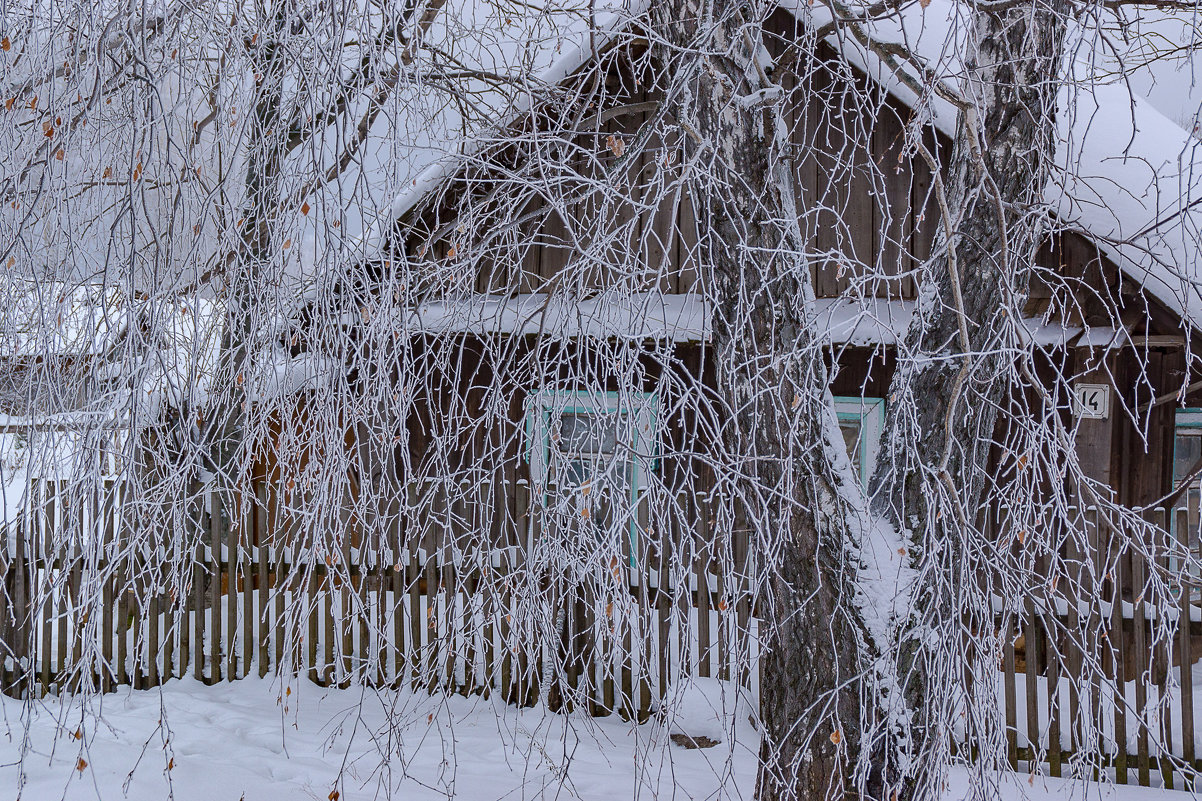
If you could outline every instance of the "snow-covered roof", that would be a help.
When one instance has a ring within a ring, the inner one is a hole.
[[[465,55],[472,66],[479,66],[503,74],[511,71],[521,75],[523,91],[513,95],[493,90],[483,91],[484,104],[494,103],[496,114],[484,122],[473,125],[451,109],[445,109],[447,125],[441,131],[441,139],[420,148],[409,148],[405,154],[409,173],[399,184],[398,190],[384,206],[378,218],[364,222],[363,251],[368,254],[381,246],[393,222],[463,166],[482,145],[497,137],[506,138],[505,129],[515,117],[529,110],[538,88],[560,83],[589,61],[595,50],[604,47],[614,37],[627,29],[631,21],[650,9],[651,0],[593,0],[587,4],[564,0],[547,7],[557,9],[554,36],[540,40],[518,25],[502,26],[502,36],[491,35],[486,48],[468,46]],[[431,37],[439,35],[440,29],[431,31]],[[479,94],[482,87],[469,87]]]
[[[207,391],[218,349],[223,308],[213,300],[184,296],[169,303],[141,301],[112,286],[29,281],[8,275],[0,281],[0,289],[9,300],[0,313],[0,359],[18,361],[49,359],[52,363],[27,379],[39,385],[80,380],[79,370],[87,370],[107,388],[93,387],[93,394],[116,394],[132,403],[117,404],[154,417],[164,404],[177,407],[186,401],[199,402]],[[51,392],[60,402],[46,405],[46,395],[31,388],[18,394],[38,408],[21,410],[17,414],[34,413],[29,424],[81,427],[102,423],[87,416],[96,410],[70,405],[61,409],[63,392]],[[90,367],[68,368],[65,362],[104,356]],[[6,427],[20,426],[19,418],[4,418]],[[96,407],[111,410],[112,403]]]
[[[581,336],[629,339],[666,339],[672,341],[696,341],[706,339],[710,330],[710,312],[705,300],[694,294],[681,295],[653,292],[626,294],[605,293],[578,301],[541,293],[523,294],[512,297],[477,295],[457,300],[446,300],[422,303],[409,313],[406,326],[411,333],[462,332],[480,334],[543,335],[557,340]]]
[[[578,301],[541,293],[524,294],[513,297],[480,294],[452,301],[424,302],[410,312],[402,326],[410,333],[433,334],[452,332],[482,335],[540,335],[554,339],[567,339],[581,336],[635,340],[660,339],[676,342],[708,341],[712,328],[712,308],[707,300],[696,294],[646,293],[604,294]],[[915,307],[914,301],[871,297],[859,298],[818,298],[815,303],[816,326],[829,344],[868,347],[897,344],[905,336]],[[1023,320],[1029,342],[1040,347],[1056,347],[1080,340],[1085,328],[1030,318]],[[1116,339],[1115,329],[1092,329],[1092,341],[1105,345]],[[318,380],[312,372],[304,372],[307,382]]]
[[[184,297],[172,303],[142,304],[114,286],[88,283],[72,285],[61,282],[36,282],[10,276],[0,280],[0,289],[8,301],[0,312],[0,328],[5,334],[0,340],[0,357],[90,356],[107,351],[127,335],[130,324],[149,326],[155,335],[186,345],[213,337],[216,330],[218,305],[209,300]],[[139,322],[134,320],[141,310],[153,316]]]
[[[1194,325],[1202,325],[1202,256],[1199,252],[1202,224],[1202,144],[1123,83],[1105,75],[1083,49],[1059,98],[1057,169],[1045,198],[1062,223],[1092,236],[1103,253],[1160,301]],[[903,43],[925,58],[951,86],[959,80],[962,70],[963,33],[968,25],[968,7],[953,0],[905,3],[895,16],[871,25],[873,36],[885,41]],[[828,39],[844,57],[947,135],[955,133],[956,108],[932,92],[920,97],[894,75],[888,66],[844,32]],[[403,183],[382,216],[366,233],[365,245],[378,246],[388,225],[462,165],[465,154],[431,151],[427,162],[413,161],[411,178]],[[590,40],[585,19],[575,26],[565,26],[553,59],[531,62],[531,73],[541,85],[561,81],[589,60],[596,37]],[[596,16],[598,35],[602,40],[645,9],[645,0],[619,10],[617,0]],[[818,26],[831,19],[827,7],[798,0],[783,0],[781,6],[794,13],[804,24]],[[507,107],[507,114],[520,113],[521,108]],[[1081,30],[1072,32],[1083,45]]]
[[[311,294],[321,279],[320,260],[354,263],[372,258],[384,245],[394,221],[492,141],[508,139],[507,125],[531,108],[541,88],[562,82],[614,36],[627,30],[630,20],[649,9],[651,0],[558,0],[529,7],[477,0],[450,3],[437,15],[422,41],[449,55],[461,75],[503,76],[503,80],[463,77],[454,83],[454,92],[420,79],[398,88],[366,137],[361,156],[348,165],[343,175],[314,193],[311,213],[297,217],[298,233],[294,259]],[[339,218],[339,228],[331,228],[329,220]]]
[[[363,260],[377,254],[395,220],[497,138],[546,86],[564,81],[650,7],[650,0],[561,0],[535,8],[505,11],[499,3],[464,0],[447,4],[423,39],[431,51],[453,58],[464,76],[454,86],[474,99],[469,109],[457,104],[449,91],[423,79],[400,85],[370,129],[360,153],[341,178],[318,189],[289,223],[292,238],[278,268],[311,288],[332,273],[328,265]],[[1130,95],[1127,86],[1090,75],[1061,97],[1060,166],[1047,199],[1062,220],[1094,236],[1105,253],[1170,308],[1192,322],[1202,324],[1202,269],[1198,249],[1202,201],[1202,145],[1143,98]],[[23,209],[12,221],[21,235],[17,266],[75,264],[80,276],[104,277],[108,263],[120,262],[124,254],[106,250],[106,243],[136,249],[141,242],[94,208],[82,208],[83,197],[49,210],[30,228]],[[121,294],[104,288],[102,297],[80,300],[81,289],[60,300],[52,291],[33,292],[32,306],[19,314],[29,324],[22,338],[7,342],[8,332],[25,324],[0,309],[8,352],[85,352],[123,326]],[[904,43],[928,59],[949,82],[958,79],[966,7],[952,0],[905,3],[894,17],[873,26],[876,37]],[[845,57],[946,133],[955,130],[955,109],[935,95],[916,96],[874,56],[844,34],[830,39]],[[113,120],[98,116],[62,161],[69,181],[89,181],[89,170],[122,163],[116,154],[125,140],[112,134],[125,118],[113,110]],[[186,265],[221,254],[224,246],[203,216],[197,217],[198,239],[171,257]],[[468,326],[496,317],[498,330],[517,322],[531,298],[487,302],[463,319],[480,318]],[[700,328],[667,311],[647,323],[670,336],[699,336]],[[826,21],[825,6],[797,0],[780,2],[810,26]],[[575,313],[608,331],[615,311],[596,299]],[[167,96],[184,123],[208,108],[195,97]],[[463,312],[430,307],[416,313],[440,326]],[[862,328],[876,314],[865,306],[853,314]],[[179,165],[146,161],[145,172],[174,170]],[[110,198],[98,197],[95,208],[123,209]],[[335,147],[339,136],[318,137],[320,147]],[[471,74],[507,76],[507,80],[472,79]],[[145,259],[173,277],[171,265]],[[236,101],[221,110],[236,117]],[[891,324],[869,339],[880,341]],[[179,267],[185,280],[194,267]],[[158,190],[143,189],[149,199]]]
[[[1131,88],[1106,55],[1115,46],[1113,40],[1102,47],[1092,32],[1070,27],[1067,51],[1069,66],[1058,99],[1056,168],[1044,198],[1061,223],[1090,235],[1100,250],[1131,278],[1191,325],[1202,325],[1202,143]],[[874,39],[902,44],[918,54],[954,89],[963,75],[964,36],[969,26],[969,7],[954,0],[934,0],[903,4],[895,15],[869,26]],[[947,135],[954,135],[958,119],[954,106],[932,93],[919,97],[877,56],[843,31],[827,39],[846,59]],[[829,9],[821,4],[787,0],[781,3],[806,25],[819,26],[831,20]],[[1181,105],[1178,92],[1171,105]]]
[[[357,264],[377,253],[399,211],[460,165],[476,146],[504,133],[496,124],[521,113],[548,83],[558,83],[607,41],[607,31],[648,8],[649,0],[556,0],[530,5],[489,0],[449,0],[432,6],[424,24],[404,33],[411,46],[384,46],[382,27],[395,23],[388,5],[356,0],[331,13],[331,33],[321,26],[295,33],[279,104],[285,113],[309,114],[312,138],[286,156],[278,171],[282,195],[271,228],[278,245],[260,271],[294,291],[318,292],[338,264]],[[119,281],[144,294],[210,284],[241,241],[239,212],[247,206],[242,180],[221,180],[245,169],[253,130],[257,67],[249,48],[228,46],[242,34],[253,37],[254,11],[246,9],[227,22],[201,13],[185,15],[186,30],[175,40],[150,38],[144,55],[155,103],[149,113],[141,88],[105,88],[104,102],[84,104],[91,86],[90,70],[64,73],[4,110],[8,124],[0,127],[0,148],[11,165],[36,165],[28,175],[4,174],[21,185],[21,200],[0,207],[0,245],[10,271],[74,283],[113,283],[113,265],[121,265]],[[10,85],[37,80],[58,44],[59,29],[34,25],[0,55],[0,68]],[[334,121],[319,113],[354,79],[367,57],[385,75],[398,76],[388,92],[362,89]],[[48,113],[48,95],[83,98],[86,119],[76,125]],[[48,141],[57,145],[53,158],[42,158]],[[313,37],[336,36],[328,48]],[[350,142],[352,158],[341,161]],[[44,135],[29,135],[40,124]]]

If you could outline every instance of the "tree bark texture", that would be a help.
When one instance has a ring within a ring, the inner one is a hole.
[[[890,391],[881,452],[869,486],[872,512],[902,532],[917,579],[912,590],[910,620],[899,628],[900,641],[894,646],[906,704],[911,714],[909,730],[884,740],[877,761],[886,771],[890,797],[931,799],[939,795],[947,763],[950,723],[937,703],[935,688],[953,686],[965,676],[963,663],[947,657],[956,652],[963,613],[987,609],[974,576],[971,548],[966,548],[985,492],[987,462],[1000,407],[1011,385],[1014,350],[1006,348],[1008,327],[1021,308],[1044,229],[1043,193],[1055,154],[1053,117],[1064,43],[1066,4],[1056,1],[1036,6],[1005,6],[994,12],[976,6],[966,62],[969,71],[961,93],[966,100],[944,185],[944,219],[921,279],[920,305],[905,339]]]
[[[684,130],[685,162],[694,165],[689,187],[697,213],[700,268],[707,296],[715,304],[713,330],[717,379],[728,414],[722,442],[738,478],[729,489],[743,507],[751,530],[751,549],[761,549],[769,575],[761,615],[766,650],[760,663],[763,736],[757,794],[762,800],[842,797],[849,775],[847,755],[857,753],[861,714],[860,677],[870,645],[853,596],[855,534],[846,500],[849,492],[859,493],[840,437],[813,315],[814,294],[799,228],[791,169],[781,150],[788,137],[780,105],[785,93],[762,69],[760,23],[766,10],[755,3],[672,0],[657,5],[655,22],[662,69],[670,84],[665,103]]]

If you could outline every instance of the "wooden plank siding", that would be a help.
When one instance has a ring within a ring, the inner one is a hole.
[[[464,259],[477,266],[472,289],[481,293],[518,294],[562,290],[582,295],[619,285],[629,291],[690,292],[703,272],[695,257],[696,233],[692,202],[682,178],[679,143],[650,138],[633,158],[625,153],[655,117],[655,100],[628,61],[619,58],[607,69],[602,112],[583,116],[578,131],[570,136],[547,133],[551,151],[524,166],[538,176],[537,186],[513,180],[504,201],[476,192],[489,176],[479,170],[452,179],[453,185],[410,213],[408,251],[432,266],[415,271],[429,276],[453,273]],[[839,58],[834,50],[823,44],[803,76],[787,69],[781,80],[787,94],[783,108],[795,148],[794,171],[801,228],[814,257],[814,280],[818,297],[836,297],[852,288],[874,297],[914,298],[914,270],[928,254],[938,221],[926,163],[903,147],[913,113]],[[457,224],[455,199],[474,192],[479,213],[486,214],[490,202],[521,211],[501,213],[519,224],[487,232],[489,258],[471,258],[473,232],[480,223]],[[796,19],[779,12],[768,23],[766,43],[781,58],[796,37]],[[942,159],[951,151],[947,140],[919,126],[927,148]],[[618,275],[611,266],[629,263],[629,253],[640,254],[631,272]],[[585,192],[591,181],[605,181],[605,194]],[[520,153],[497,151],[498,162],[521,158]],[[639,210],[645,198],[661,198],[653,209]],[[529,133],[530,120],[523,117],[515,134]],[[582,236],[601,236],[602,250]],[[859,286],[859,278],[883,275]]]

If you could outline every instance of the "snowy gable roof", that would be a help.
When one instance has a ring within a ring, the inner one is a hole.
[[[183,348],[195,346],[209,347],[220,326],[218,305],[214,301],[184,296],[171,303],[142,303],[116,287],[103,284],[70,285],[59,282],[35,282],[11,277],[1,283],[7,304],[0,314],[0,357],[81,357],[101,354],[119,345],[132,326],[142,329],[140,335]]]
[[[1132,95],[1127,86],[1101,74],[1087,53],[1082,31],[1073,31],[1069,50],[1082,52],[1059,99],[1057,169],[1048,188],[1047,202],[1063,224],[1089,234],[1104,254],[1160,301],[1194,325],[1202,325],[1202,254],[1198,253],[1202,221],[1202,144],[1140,96]],[[954,0],[902,5],[897,14],[872,25],[872,35],[884,41],[902,43],[919,54],[953,87],[960,78],[968,8]],[[932,92],[920,97],[876,56],[843,31],[828,38],[847,61],[864,72],[945,134],[955,134],[956,108]],[[464,153],[438,153],[436,147],[408,165],[411,174],[364,235],[365,247],[378,247],[389,224],[460,167]],[[587,18],[562,28],[560,44],[541,61],[526,62],[531,75],[544,85],[562,80],[592,57]],[[622,4],[616,0],[596,15],[597,37],[606,38],[647,8],[646,1]],[[783,0],[780,5],[808,26],[819,26],[830,20],[829,8],[799,0]],[[524,107],[520,103],[506,107],[510,119]],[[496,127],[479,127],[477,138]]]
[[[261,66],[253,44],[260,24],[254,4],[234,3],[199,12],[180,7],[180,26],[142,38],[146,82],[117,80],[97,91],[91,68],[55,71],[58,48],[72,49],[58,29],[37,17],[0,57],[6,86],[31,85],[29,92],[6,100],[0,147],[8,158],[0,174],[20,195],[0,208],[0,247],[10,272],[74,283],[111,281],[115,264],[135,292],[208,291],[242,247],[243,211],[251,205],[243,175],[263,134],[255,128]],[[497,0],[445,0],[402,13],[398,4],[353,0],[321,11],[322,17],[287,34],[287,65],[275,88],[283,122],[299,129],[303,144],[287,150],[273,170],[270,262],[258,269],[293,292],[318,290],[339,265],[361,263],[379,250],[400,206],[467,155],[472,143],[486,141],[498,120],[522,112],[543,85],[557,82],[580,65],[614,22],[645,10],[649,0],[552,0],[534,5]],[[111,32],[100,25],[85,32],[102,55],[129,31]],[[122,29],[124,10],[106,9]],[[405,26],[399,37],[389,33],[396,23]]]
[[[1125,87],[1110,84],[1078,97],[1074,110],[1075,120],[1064,114],[1060,121],[1062,148],[1058,155],[1060,170],[1048,192],[1048,201],[1061,221],[1092,234],[1100,249],[1136,282],[1192,326],[1202,326],[1202,143],[1190,136],[1142,97],[1132,95]]]
[[[113,287],[100,284],[69,285],[56,282],[34,282],[8,276],[0,284],[6,303],[0,311],[0,359],[18,364],[46,360],[46,368],[21,380],[37,385],[16,394],[23,400],[17,414],[25,423],[46,423],[46,416],[64,416],[63,425],[81,425],[89,419],[89,403],[102,410],[118,405],[154,418],[162,408],[200,400],[207,391],[217,356],[223,309],[211,299],[181,297],[170,303],[141,300]],[[81,370],[99,381],[88,395],[65,392],[71,384],[83,381]],[[49,391],[48,383],[56,385],[53,403],[37,387]],[[92,404],[91,393],[108,400]],[[21,422],[14,418],[7,422],[11,426]]]

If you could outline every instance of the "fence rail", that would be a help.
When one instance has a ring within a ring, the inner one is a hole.
[[[654,549],[638,542],[613,568],[607,588],[564,587],[557,595],[530,568],[522,539],[535,524],[524,485],[509,499],[511,544],[478,549],[475,560],[426,536],[349,536],[327,552],[296,541],[278,517],[264,484],[224,533],[219,498],[209,495],[185,523],[200,530],[175,542],[123,549],[120,486],[81,500],[50,484],[18,519],[4,550],[0,645],[7,649],[0,681],[9,693],[61,692],[85,685],[107,691],[120,685],[151,688],[172,677],[192,676],[209,683],[267,674],[303,675],[320,684],[362,683],[490,694],[524,705],[538,700],[645,719],[680,676],[715,676],[751,684],[757,681],[758,629],[746,585],[707,529],[714,519],[696,498],[679,500],[695,517],[689,528],[669,531]],[[1151,570],[1173,571],[1128,553],[1114,563],[1100,595],[1080,604],[1041,605],[1033,596],[1016,605],[996,601],[994,612],[1003,647],[995,682],[1007,725],[1007,752],[1012,765],[1062,775],[1081,751],[1102,751],[1118,782],[1192,786],[1202,768],[1198,723],[1202,699],[1202,606],[1187,576],[1173,610],[1151,607],[1142,596]],[[444,505],[441,516],[415,502],[422,519],[470,529],[471,515]],[[1185,532],[1187,510],[1157,511],[1160,529]],[[1087,686],[1072,680],[1088,659],[1100,662],[1102,679]],[[551,620],[530,607],[532,594],[560,610]],[[1152,640],[1156,624],[1171,632],[1171,639]],[[170,550],[187,548],[188,560],[168,559]],[[83,547],[88,537],[101,537],[107,547]],[[185,575],[170,575],[182,563]]]

